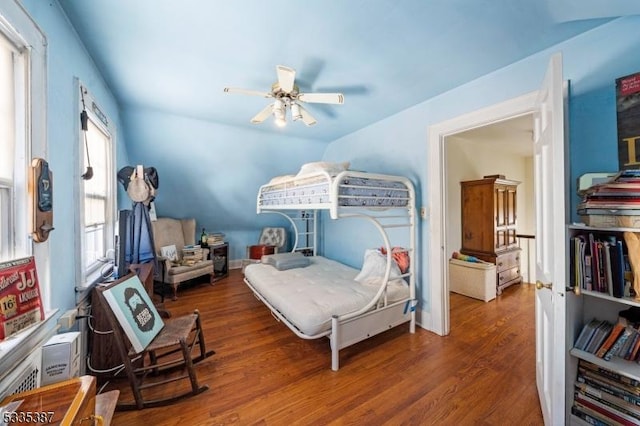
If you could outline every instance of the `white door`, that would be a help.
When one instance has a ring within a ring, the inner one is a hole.
[[[536,298],[535,309],[536,331],[536,381],[545,425],[561,425],[565,423],[565,286],[565,227],[566,223],[564,157],[565,153],[564,128],[564,92],[562,76],[562,56],[558,53],[551,58],[543,84],[539,92],[534,121],[534,170],[536,206]]]

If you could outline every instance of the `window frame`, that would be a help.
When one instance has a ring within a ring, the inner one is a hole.
[[[114,240],[117,213],[116,158],[116,140],[117,134],[115,124],[106,114],[92,94],[80,80],[76,79],[76,87],[78,95],[76,121],[78,132],[76,147],[76,173],[77,179],[76,198],[78,217],[75,222],[76,232],[76,249],[77,259],[81,259],[76,265],[76,289],[78,301],[82,300],[93,285],[104,280],[108,276],[110,276],[114,266],[115,253]],[[84,133],[81,127],[80,116],[83,109],[83,102],[90,122],[108,138],[108,144],[107,175],[107,205],[105,213],[104,237],[105,249],[104,257],[111,261],[95,262],[86,269],[85,232],[85,197],[84,180],[81,175],[85,172],[85,161],[86,155]]]
[[[45,36],[20,3],[16,0],[10,0],[0,3],[0,31],[16,49],[20,54],[16,59],[16,68],[19,72],[15,73],[16,87],[22,89],[15,91],[16,106],[15,139],[17,143],[14,158],[15,171],[12,184],[13,190],[10,195],[11,211],[8,240],[14,245],[10,258],[34,256],[37,267],[43,305],[45,312],[51,311],[50,246],[48,241],[42,243],[34,244],[32,237],[32,224],[30,219],[32,215],[28,183],[32,158],[47,158],[47,41]]]

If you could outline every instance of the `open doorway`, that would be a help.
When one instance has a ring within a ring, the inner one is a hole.
[[[428,179],[429,225],[430,237],[426,248],[429,252],[430,262],[428,277],[430,284],[429,296],[431,304],[429,312],[420,311],[420,322],[422,326],[440,335],[449,335],[449,300],[448,261],[453,251],[458,250],[460,245],[460,208],[447,207],[449,202],[460,202],[460,193],[458,188],[456,195],[449,195],[447,181],[452,181],[452,185],[459,185],[459,179],[447,176],[448,163],[445,156],[447,145],[457,137],[472,135],[476,132],[488,132],[497,130],[500,123],[510,124],[510,120],[521,118],[531,124],[538,94],[536,91],[430,126],[429,131],[429,160]],[[495,145],[484,150],[487,156],[497,158],[499,153],[505,150],[504,146]],[[468,153],[468,163],[473,164],[478,157],[477,152]],[[531,270],[535,270],[532,258]],[[495,174],[499,172],[493,171],[485,174]],[[530,250],[534,251],[532,243]]]
[[[523,283],[535,283],[535,262],[534,255],[535,221],[533,171],[533,114],[525,114],[495,123],[445,136],[444,145],[444,188],[446,195],[445,214],[448,219],[445,231],[445,255],[459,251],[462,246],[461,211],[461,189],[460,182],[479,179],[492,175],[500,175],[510,180],[518,182],[515,215],[517,243],[521,250],[519,255],[520,263],[518,271]]]

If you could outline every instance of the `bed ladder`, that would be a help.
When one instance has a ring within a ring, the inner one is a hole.
[[[313,256],[317,255],[317,210],[300,210],[297,214],[290,217],[294,226],[294,231],[295,235],[293,251],[300,252],[307,256]]]

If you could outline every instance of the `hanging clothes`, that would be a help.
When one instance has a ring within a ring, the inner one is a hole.
[[[149,208],[141,202],[133,203],[131,243],[131,263],[146,263],[153,262],[157,271],[156,258],[152,227],[149,212]]]

